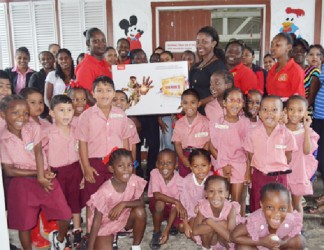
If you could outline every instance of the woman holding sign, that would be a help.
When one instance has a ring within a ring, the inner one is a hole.
[[[224,53],[221,49],[217,48],[219,41],[219,37],[217,31],[213,27],[209,26],[205,26],[198,31],[196,39],[196,46],[198,55],[201,60],[192,67],[189,73],[189,79],[190,87],[195,89],[199,94],[201,104],[199,110],[203,114],[205,114],[204,110],[204,106],[209,102],[213,100],[210,90],[210,77],[214,71],[222,69],[226,69],[224,62]]]

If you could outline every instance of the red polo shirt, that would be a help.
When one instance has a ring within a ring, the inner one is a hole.
[[[305,96],[304,81],[304,71],[299,65],[295,63],[293,59],[290,59],[284,67],[278,72],[275,71],[278,66],[278,62],[268,71],[267,84],[266,86],[268,95],[276,95],[282,97],[289,97],[295,94],[299,94],[300,95]]]
[[[257,89],[258,87],[258,81],[256,76],[254,72],[248,67],[241,63],[230,69],[230,71],[233,75],[234,79],[234,85],[242,90],[242,92],[246,94],[250,89]]]
[[[89,90],[92,91],[92,86],[93,82],[98,76],[102,76],[103,75],[112,78],[111,66],[103,59],[100,61],[91,55],[85,54],[85,58],[84,59],[75,69],[76,81],[79,86]]]
[[[130,58],[129,58],[123,62],[120,62],[118,59],[117,63],[118,65],[127,64],[131,64]]]

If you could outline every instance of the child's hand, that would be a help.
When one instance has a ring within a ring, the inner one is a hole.
[[[53,183],[51,181],[44,177],[39,177],[41,178],[37,178],[37,179],[39,183],[43,188],[46,192],[51,192],[49,191],[53,190]]]
[[[96,181],[94,177],[94,173],[97,176],[99,176],[98,172],[92,167],[90,166],[91,167],[84,168],[84,176],[85,180],[91,183],[95,183]]]
[[[185,167],[190,168],[190,163],[187,157],[183,157],[182,163],[183,163]]]
[[[165,230],[164,230],[161,235],[160,240],[160,242],[159,242],[161,245],[166,243],[168,241],[169,235],[169,231]]]
[[[113,221],[118,219],[120,215],[124,209],[125,208],[125,204],[122,202],[121,202],[118,204],[109,212],[108,217],[109,219]]]
[[[280,240],[278,241],[279,240],[274,240],[274,236],[278,236],[275,234],[269,234],[269,235],[262,238],[261,239],[262,246],[263,246],[272,250],[276,250],[279,249],[280,245]]]
[[[309,128],[312,122],[312,121],[311,117],[307,114],[306,113],[303,119],[303,123],[305,128]]]
[[[250,171],[246,171],[245,176],[245,184],[250,184],[251,182],[251,175]]]
[[[224,177],[230,180],[231,174],[232,176],[231,172],[232,166],[230,164],[226,164],[228,165],[224,166],[222,170],[223,170],[223,173]]]
[[[284,110],[281,114],[279,121],[279,123],[283,125],[288,123],[288,119],[287,115],[285,111]]]
[[[190,224],[184,224],[184,234],[185,234],[187,238],[192,238],[193,234],[192,236],[192,228],[188,225]]]
[[[55,178],[56,176],[56,174],[50,171],[46,170],[44,172],[44,177],[49,180],[51,180]]]
[[[181,201],[180,203],[179,201],[175,203],[175,206],[177,211],[177,215],[183,220],[187,217],[187,212],[186,210],[181,203]]]

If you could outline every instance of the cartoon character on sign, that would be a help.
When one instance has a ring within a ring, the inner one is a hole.
[[[129,94],[129,107],[137,105],[140,100],[140,98],[142,95],[146,95],[149,91],[149,90],[153,88],[154,86],[151,85],[153,81],[148,77],[145,80],[145,77],[143,77],[143,82],[142,84],[138,83],[136,76],[130,76],[130,80],[127,85],[127,88],[122,88],[122,91],[128,92]]]
[[[290,7],[287,7],[285,11],[286,13],[284,22],[282,23],[282,27],[280,28],[280,32],[291,33],[289,34],[293,33],[297,35],[296,33],[299,28],[295,23],[296,19],[297,18],[301,18],[299,17],[305,16],[305,11],[302,9],[294,9]]]
[[[135,49],[140,49],[142,48],[140,40],[140,38],[144,32],[143,30],[137,29],[137,18],[135,15],[131,15],[133,16],[130,16],[129,21],[125,19],[121,20],[119,23],[120,28],[124,30],[125,34],[127,37],[127,39],[130,43],[130,51],[131,51]]]

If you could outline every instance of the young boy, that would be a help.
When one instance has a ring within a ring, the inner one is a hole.
[[[153,223],[154,229],[150,246],[153,249],[158,249],[162,243],[163,245],[168,241],[169,233],[175,235],[177,232],[175,228],[182,222],[179,220],[187,217],[186,211],[180,201],[180,193],[179,188],[182,184],[183,178],[175,171],[176,165],[176,156],[175,152],[169,149],[165,149],[160,151],[157,157],[156,168],[151,171],[150,176],[151,174],[148,190],[148,197],[150,197],[150,201],[149,208],[153,217]],[[161,234],[161,224],[163,220],[167,220],[167,224],[163,232]],[[180,214],[180,218],[176,216]]]
[[[203,148],[207,149],[207,145],[210,138],[209,135],[209,122],[207,118],[198,112],[199,103],[199,95],[197,91],[193,89],[188,89],[183,92],[181,99],[181,105],[185,114],[185,116],[178,120],[175,124],[172,140],[174,143],[176,152],[179,160],[178,163],[179,172],[180,176],[185,177],[191,172],[188,157],[194,148]]]
[[[82,231],[81,226],[81,216],[80,193],[80,184],[83,176],[80,164],[79,165],[78,142],[75,136],[75,128],[70,125],[73,117],[74,111],[72,105],[72,101],[67,95],[57,95],[52,98],[50,105],[50,114],[55,122],[55,123],[46,130],[46,137],[48,141],[47,149],[48,163],[54,173],[56,173],[56,177],[61,187],[68,204],[71,209],[73,217],[73,224],[74,246],[78,246],[80,244]]]
[[[78,125],[76,131],[76,136],[79,141],[79,153],[81,162],[83,169],[85,182],[84,185],[84,190],[82,194],[81,201],[82,206],[86,204],[92,194],[96,192],[103,182],[111,178],[111,173],[108,171],[108,167],[104,164],[103,160],[111,151],[115,147],[121,147],[129,149],[129,143],[128,139],[130,136],[128,119],[125,113],[120,109],[112,106],[112,102],[115,95],[114,83],[109,77],[101,76],[96,78],[92,85],[93,97],[97,100],[96,104],[85,111],[80,115]],[[88,217],[89,210],[87,206],[87,219]]]

